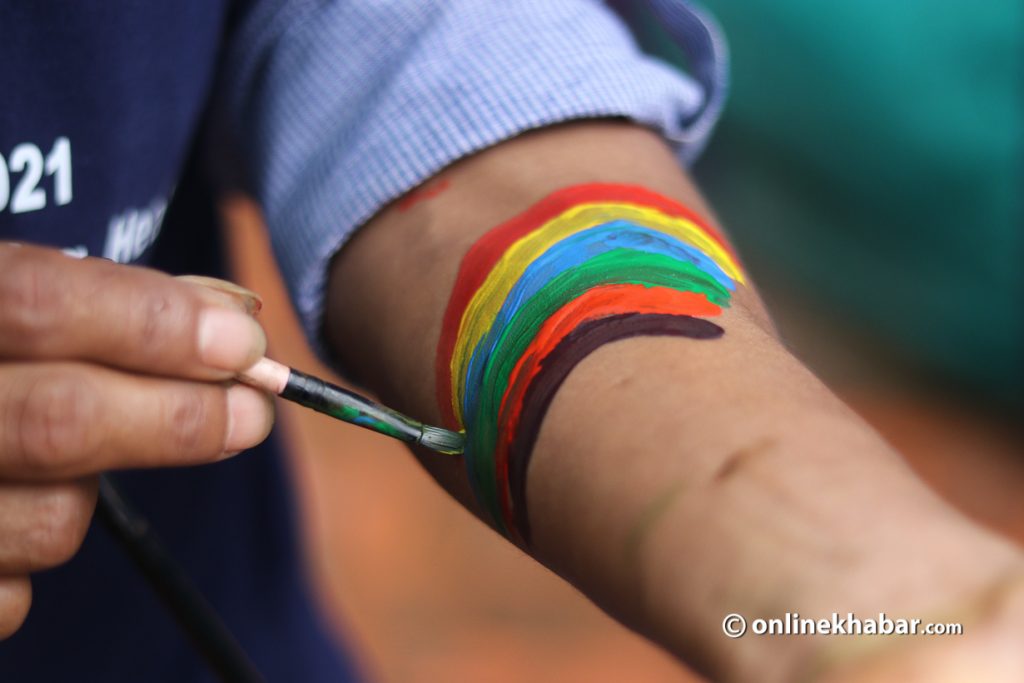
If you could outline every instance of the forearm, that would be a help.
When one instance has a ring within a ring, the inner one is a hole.
[[[752,288],[740,287],[718,322],[727,333],[712,343],[693,344],[684,339],[639,337],[610,344],[581,361],[555,396],[534,448],[527,484],[533,552],[612,612],[694,662],[720,674],[750,675],[758,644],[746,644],[742,657],[718,635],[721,618],[728,612],[759,613],[863,607],[884,609],[885,587],[870,596],[836,593],[836,572],[869,571],[871,562],[904,551],[908,528],[931,548],[929,537],[966,525],[918,484],[895,455],[780,346]],[[404,202],[384,211],[341,253],[332,275],[328,331],[345,363],[387,400],[427,421],[439,421],[432,368],[442,317],[461,257],[481,235],[558,188],[581,183],[614,182],[644,186],[708,214],[665,146],[653,134],[621,124],[577,124],[530,135],[461,163],[443,174],[444,192],[428,201]],[[474,508],[459,460],[430,455],[424,461],[447,488]],[[860,526],[862,506],[887,505],[900,524],[888,538]],[[979,533],[970,552],[1009,564],[1014,554]],[[970,566],[950,560],[965,593],[988,579],[991,563],[972,577]],[[928,581],[919,581],[921,596],[900,595],[900,605],[930,607]],[[927,574],[929,567],[905,562],[906,574],[891,581],[894,588]],[[775,656],[767,660],[786,678],[790,658]]]
[[[727,640],[720,631],[727,613],[774,619],[791,612],[814,618],[846,612],[930,617],[937,612],[962,610],[994,576],[1019,563],[1015,552],[976,531],[928,491],[904,467],[896,455],[773,341],[735,319],[727,322],[729,340],[679,353],[676,339],[637,339],[595,352],[563,386],[551,408],[531,463],[529,500],[535,553],[612,613],[719,680],[791,681],[817,661],[828,642],[808,638]]]

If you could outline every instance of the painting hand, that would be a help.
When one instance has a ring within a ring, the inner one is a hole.
[[[32,599],[28,574],[63,563],[77,551],[88,527],[96,497],[96,475],[110,469],[187,465],[216,461],[257,444],[267,436],[273,419],[271,401],[260,392],[229,380],[265,354],[265,336],[246,306],[222,292],[142,268],[119,265],[98,259],[74,260],[55,250],[24,245],[0,244],[0,577],[0,639],[19,629]]]

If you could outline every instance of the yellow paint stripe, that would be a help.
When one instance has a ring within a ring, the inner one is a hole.
[[[630,203],[585,203],[571,208],[514,242],[496,264],[467,306],[462,317],[451,363],[452,379],[452,404],[455,416],[462,422],[461,398],[463,394],[465,375],[473,349],[487,333],[511,290],[530,264],[556,243],[579,232],[613,221],[627,221],[665,233],[697,248],[716,263],[728,275],[737,282],[744,283],[742,271],[729,253],[697,224],[682,217],[668,215],[656,209]]]

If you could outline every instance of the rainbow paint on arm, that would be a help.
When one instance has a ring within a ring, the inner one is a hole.
[[[525,547],[529,542],[529,521],[526,512],[526,471],[542,420],[559,386],[582,359],[608,342],[636,336],[674,336],[712,340],[725,332],[707,318],[719,315],[744,277],[737,258],[725,241],[704,219],[682,204],[641,187],[609,184],[588,184],[558,190],[518,216],[485,234],[464,256],[443,322],[436,363],[437,398],[447,427],[467,432],[466,466],[474,493],[498,530]]]

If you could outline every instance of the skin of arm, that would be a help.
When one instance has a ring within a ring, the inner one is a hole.
[[[752,286],[740,286],[730,307],[716,321],[727,333],[712,343],[661,337],[632,338],[604,346],[579,363],[557,393],[540,430],[527,479],[533,556],[573,583],[614,616],[718,681],[858,680],[959,680],[947,654],[933,657],[934,640],[896,649],[885,639],[725,638],[720,625],[727,614],[772,618],[791,612],[822,619],[833,612],[923,618],[956,616],[972,633],[941,652],[960,652],[982,681],[1024,680],[1017,643],[1024,642],[1021,551],[966,520],[921,484],[894,452],[785,350]],[[653,132],[618,121],[572,123],[527,134],[455,164],[418,191],[380,212],[336,257],[329,280],[326,334],[343,365],[390,404],[430,423],[441,423],[434,388],[434,359],[443,314],[462,256],[481,235],[557,189],[580,183],[605,182],[641,185],[686,204],[706,217],[711,214],[667,147]],[[479,515],[459,459],[422,452],[419,460],[452,495]]]

